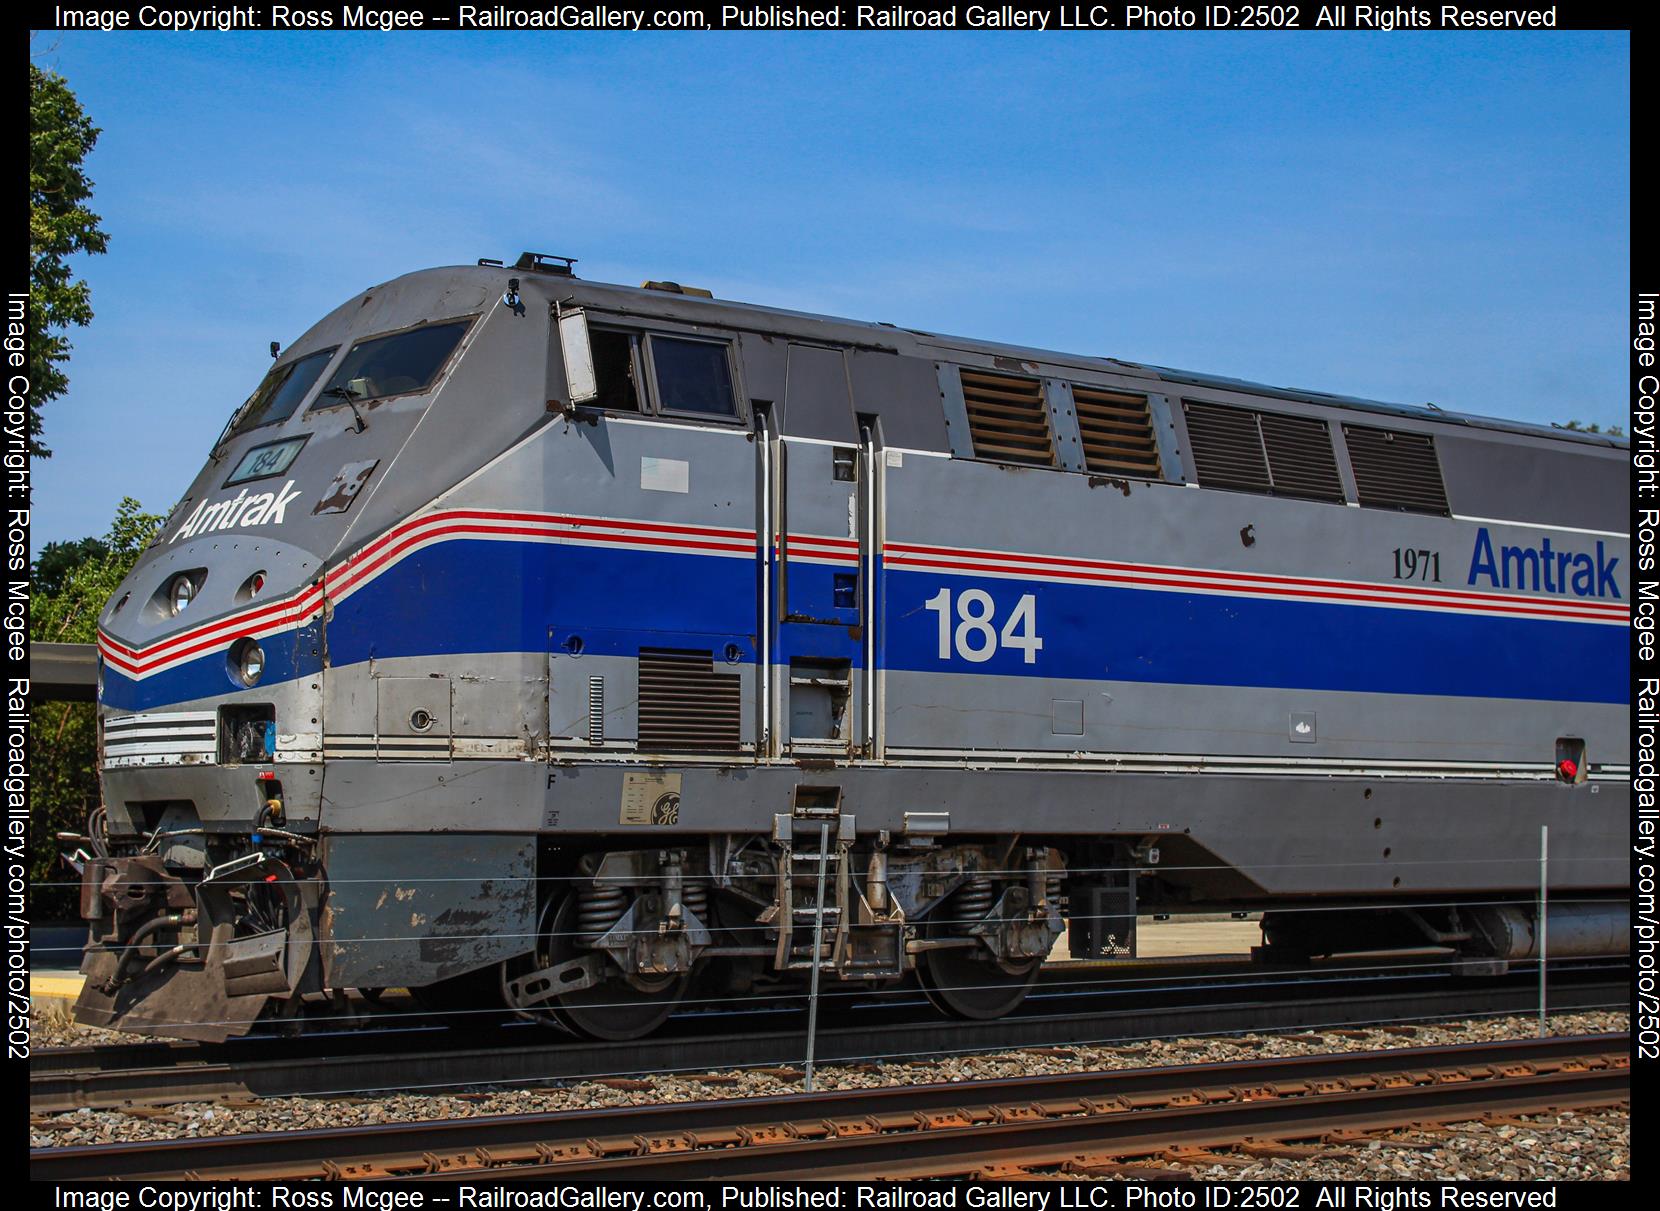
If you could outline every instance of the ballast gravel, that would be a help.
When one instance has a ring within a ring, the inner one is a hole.
[[[1402,1180],[1410,1178],[1539,1180],[1630,1179],[1629,1111],[1616,1109],[1490,1120],[1380,1132],[1277,1149],[1278,1155],[1225,1150],[1180,1151],[1127,1161],[1084,1165],[1054,1177],[1144,1176],[1247,1180],[1345,1179]],[[531,1088],[478,1087],[311,1098],[238,1099],[125,1110],[90,1110],[31,1116],[30,1147],[54,1147],[627,1106],[780,1094],[802,1089],[799,1069],[766,1068],[573,1080]],[[820,1065],[814,1073],[820,1089],[848,1089],[960,1081],[1487,1041],[1535,1035],[1537,1019],[1518,1016],[1433,1024],[1146,1041],[1127,1044],[1038,1047],[994,1053]],[[1551,1017],[1551,1033],[1566,1035],[1626,1030],[1628,1013],[1621,1010],[1567,1013]],[[41,1024],[36,1044],[83,1045],[94,1041],[85,1029]],[[100,1042],[129,1038],[99,1030]]]

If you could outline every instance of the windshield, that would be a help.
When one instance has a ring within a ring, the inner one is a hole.
[[[363,340],[352,347],[312,406],[312,410],[341,406],[349,399],[355,402],[422,391],[432,384],[471,321],[464,320],[425,326],[393,335]]]
[[[232,431],[232,436],[284,420],[292,415],[336,351],[337,346],[311,354],[282,366],[274,367],[244,405]]]

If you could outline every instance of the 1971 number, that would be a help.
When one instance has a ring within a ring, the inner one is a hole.
[[[1428,582],[1441,582],[1439,551],[1425,549],[1395,548],[1393,552],[1394,558],[1394,578],[1406,580],[1417,579]]]

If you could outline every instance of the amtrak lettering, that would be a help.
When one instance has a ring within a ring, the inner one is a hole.
[[[1474,586],[1483,581],[1491,588],[1518,589],[1587,597],[1622,597],[1614,574],[1619,558],[1606,558],[1604,542],[1596,542],[1595,555],[1553,548],[1550,537],[1543,537],[1537,547],[1502,546],[1496,554],[1488,529],[1482,526],[1477,533],[1468,580],[1469,585]]]
[[[278,493],[260,493],[250,496],[245,488],[235,498],[210,504],[203,501],[168,542],[214,530],[227,530],[239,525],[250,526],[283,523],[286,507],[300,494],[290,479]]]

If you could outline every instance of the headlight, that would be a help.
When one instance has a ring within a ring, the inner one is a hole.
[[[196,593],[195,581],[186,573],[175,578],[169,587],[168,598],[172,615],[178,615],[190,604]]]
[[[264,657],[262,649],[258,643],[251,639],[245,639],[238,642],[233,648],[231,654],[232,673],[243,685],[251,687],[257,684],[263,672]]]

